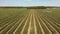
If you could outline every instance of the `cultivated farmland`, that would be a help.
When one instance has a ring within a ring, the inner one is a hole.
[[[54,8],[44,9],[34,9],[20,8],[0,8],[0,34],[60,34],[60,8],[52,9]]]

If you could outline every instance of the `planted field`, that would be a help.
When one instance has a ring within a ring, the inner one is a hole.
[[[53,8],[47,9],[34,9],[20,8],[0,8],[0,34],[60,34],[60,8],[52,9]]]

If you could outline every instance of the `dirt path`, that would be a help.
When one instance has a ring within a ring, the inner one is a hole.
[[[22,30],[20,34],[23,34],[25,27],[26,27],[29,16],[28,15],[27,21],[26,19],[25,25],[24,25]]]
[[[37,12],[33,9],[31,10],[32,12],[33,19],[34,29],[34,33],[37,34],[37,30],[35,18],[35,12]]]
[[[16,32],[19,28],[25,19],[25,17],[21,22],[13,33],[13,34],[17,33]],[[17,24],[19,22],[18,20]],[[27,17],[27,16],[26,15],[26,17]]]
[[[37,34],[37,32],[36,23],[35,18],[33,14],[33,18],[34,26],[35,34]]]
[[[31,26],[32,15],[31,13],[30,19],[29,26],[27,34],[30,34]]]
[[[37,34],[37,31],[35,19],[34,15],[37,14],[35,10],[31,10],[33,11],[33,18],[34,22],[35,34]],[[41,29],[42,33],[42,34],[46,34],[45,33],[38,19],[37,18],[38,22],[38,23]]]

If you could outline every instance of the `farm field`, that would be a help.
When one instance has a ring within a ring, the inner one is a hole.
[[[60,34],[60,8],[56,8],[42,9],[34,9],[20,8],[0,8],[0,34]]]

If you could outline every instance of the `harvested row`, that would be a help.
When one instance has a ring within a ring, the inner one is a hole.
[[[15,30],[14,30],[13,34],[19,34],[21,31],[24,25],[26,20],[28,17],[27,15],[19,24]]]
[[[46,14],[46,12],[44,12],[44,9],[42,10],[40,9],[40,10],[39,9],[37,10],[37,9],[28,9],[28,10],[27,9],[23,9],[26,10],[25,12],[22,11],[22,12],[19,13],[16,13],[16,15],[15,16],[12,16],[10,18],[8,18],[6,20],[4,20],[3,21],[1,20],[1,22],[3,22],[3,23],[1,23],[1,25],[2,27],[0,28],[0,34],[60,34],[60,25],[54,19],[52,19],[53,18],[47,15],[48,13]],[[41,10],[41,11],[40,10]],[[4,22],[3,22],[4,21]],[[3,25],[3,26],[2,26]]]
[[[57,22],[57,21],[51,17],[50,16],[46,16],[48,19],[49,17],[50,22],[51,21],[56,25],[60,27],[60,24],[55,22]]]
[[[18,18],[16,19],[15,17],[14,21],[10,22],[10,24],[7,24],[5,27],[0,33],[5,33],[15,24],[18,20]],[[16,21],[15,22],[15,20],[16,20]],[[7,25],[8,25],[8,26],[7,27]],[[3,31],[4,31],[5,32],[3,32]]]
[[[8,25],[12,23],[10,22],[16,21],[14,20],[19,19],[19,17],[17,17],[15,18],[10,21],[6,23],[5,22],[5,26],[4,24],[0,29],[0,31]],[[1,25],[2,25],[2,24],[1,23]]]
[[[54,34],[59,34],[59,33],[49,22],[45,19],[41,17],[39,17],[45,21],[45,23],[53,33]]]
[[[59,33],[60,31],[60,27],[59,27],[55,24],[54,23],[54,22],[48,19],[47,18],[49,17],[45,18],[47,17],[43,17],[55,28]]]
[[[23,16],[20,20],[19,18],[15,25],[12,26],[6,33],[6,34],[10,34],[11,33],[12,34],[13,32],[19,24],[19,22],[21,22],[22,21],[24,17]]]
[[[4,28],[10,24],[12,23],[10,22],[12,22],[17,18],[13,19],[9,22],[5,24],[5,25],[0,28],[0,31],[4,29]]]

